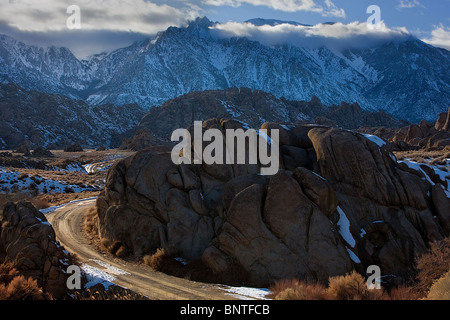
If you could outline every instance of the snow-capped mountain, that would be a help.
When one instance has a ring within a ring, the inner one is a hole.
[[[326,105],[357,102],[366,110],[382,110],[409,121],[417,122],[422,119],[433,121],[438,114],[447,110],[450,100],[450,52],[426,44],[412,37],[402,42],[389,42],[375,48],[337,52],[326,47],[314,49],[290,45],[268,46],[243,38],[217,38],[211,31],[212,22],[203,17],[182,28],[171,27],[154,37],[106,54],[95,55],[86,60],[79,61],[68,49],[51,47],[46,49],[26,45],[6,36],[0,36],[0,82],[14,82],[26,88],[65,95],[84,100],[91,104],[110,103],[116,104],[137,103],[145,109],[190,92],[235,87],[247,87],[268,92],[279,98],[309,101],[315,94]],[[257,24],[278,24],[276,20],[264,21],[257,19],[249,22]]]

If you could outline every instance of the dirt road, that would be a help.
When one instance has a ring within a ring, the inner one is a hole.
[[[80,262],[107,272],[110,270],[116,270],[113,275],[115,284],[122,286],[154,299],[175,300],[232,300],[236,298],[220,288],[216,285],[201,283],[175,277],[159,272],[154,271],[149,267],[142,264],[126,262],[113,256],[99,252],[96,248],[85,239],[82,227],[84,213],[95,204],[95,200],[86,200],[61,207],[50,213],[46,214],[47,219],[52,225],[55,231],[57,238],[66,249],[77,256]]]

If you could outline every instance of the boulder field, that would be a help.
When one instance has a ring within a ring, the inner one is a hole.
[[[364,273],[368,265],[378,265],[386,278],[404,279],[408,277],[417,254],[426,250],[430,241],[441,239],[450,234],[450,201],[447,180],[436,174],[419,169],[415,170],[402,163],[398,163],[380,138],[349,131],[314,125],[281,125],[277,123],[264,123],[262,129],[280,129],[280,170],[274,176],[261,176],[258,165],[174,165],[169,154],[145,150],[118,162],[109,170],[105,188],[97,200],[98,227],[99,237],[106,243],[120,243],[126,251],[139,258],[160,248],[187,259],[199,259],[216,273],[226,273],[235,263],[246,270],[255,285],[264,285],[283,278],[299,278],[326,283],[330,276],[341,275],[354,270]],[[203,123],[204,129],[215,128],[223,131],[228,128],[237,128],[243,124],[233,120],[211,119]]]

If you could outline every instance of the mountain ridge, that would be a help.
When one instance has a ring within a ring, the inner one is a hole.
[[[135,103],[146,109],[190,92],[237,87],[247,87],[272,93],[278,98],[283,97],[290,100],[310,100],[315,94],[327,105],[338,104],[342,101],[359,103],[363,109],[374,111],[382,110],[407,121],[418,122],[423,119],[433,121],[439,113],[446,111],[450,98],[450,52],[426,44],[417,39],[410,38],[400,43],[388,42],[377,48],[345,50],[338,54],[325,46],[316,49],[287,45],[269,47],[247,38],[216,38],[209,28],[215,24],[206,18],[200,18],[185,27],[171,27],[151,38],[135,42],[130,46],[94,56],[89,60],[79,60],[67,49],[56,48],[46,51],[41,48],[26,45],[18,41],[5,40],[5,36],[0,37],[0,82],[14,82],[25,88],[65,95],[77,99],[82,99],[93,105],[107,103],[118,105]]]
[[[211,119],[224,120],[237,123],[249,128],[259,128],[264,124],[277,122],[288,124],[312,124],[343,128],[349,130],[355,130],[365,126],[378,127],[398,128],[408,125],[408,123],[397,119],[381,111],[374,113],[364,110],[356,103],[347,103],[343,102],[339,105],[328,106],[323,104],[318,97],[314,96],[310,101],[289,101],[285,99],[278,99],[273,95],[264,91],[233,87],[225,90],[208,90],[200,92],[194,92],[166,101],[163,105],[151,108],[142,118],[136,128],[133,139],[125,140],[121,148],[139,150],[160,144],[169,145],[172,132],[177,129],[192,126],[194,121],[207,121]]]
[[[43,147],[51,149],[63,149],[67,146],[77,142],[86,147],[95,148],[102,146],[108,148],[114,148],[120,146],[123,138],[132,134],[135,125],[137,125],[144,113],[138,105],[113,106],[109,105],[91,106],[81,100],[74,100],[69,97],[24,89],[15,84],[0,84],[0,149],[12,150],[21,145],[26,145],[32,147]]]

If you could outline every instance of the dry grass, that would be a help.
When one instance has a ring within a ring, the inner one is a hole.
[[[341,276],[331,277],[329,280],[329,286],[327,291],[331,298],[335,300],[374,300],[381,299],[383,294],[383,290],[372,290],[368,289],[366,281],[364,277],[355,271],[352,271],[351,273]]]
[[[107,170],[96,171],[92,173],[80,172],[76,170],[83,170],[82,165],[89,164],[97,164],[99,168],[103,168],[114,163],[114,162],[133,154],[134,152],[115,150],[98,151],[92,150],[85,150],[84,152],[74,153],[68,153],[60,151],[52,151],[55,156],[54,158],[43,158],[23,157],[17,154],[5,152],[0,152],[4,156],[0,156],[0,166],[5,169],[1,171],[20,172],[17,181],[28,178],[32,180],[30,184],[25,186],[20,190],[19,184],[14,181],[0,181],[0,190],[3,194],[0,198],[0,207],[5,197],[11,198],[15,197],[14,193],[18,193],[29,194],[24,196],[31,197],[38,199],[42,199],[53,205],[57,205],[62,203],[71,201],[79,198],[72,188],[68,187],[63,193],[55,194],[56,190],[52,187],[40,189],[36,187],[45,180],[59,181],[65,184],[79,186],[85,190],[91,190],[92,193],[98,194],[100,189],[104,186],[104,180],[107,174]],[[40,206],[38,202],[35,206]]]
[[[126,246],[120,241],[116,240],[111,243],[109,240],[103,239],[99,242],[99,249],[103,251],[105,251],[120,258],[124,258],[128,256],[130,253]]]
[[[47,293],[46,293],[38,286],[37,281],[31,278],[26,278],[20,274],[11,262],[6,262],[0,265],[0,300],[48,300],[54,299]],[[82,300],[147,300],[148,298],[128,289],[113,285],[106,289],[102,284],[98,284],[93,287],[76,291],[72,295],[72,297],[67,296],[67,299]],[[75,264],[75,258],[71,263]]]
[[[423,163],[439,167],[441,170],[448,171],[450,170],[450,168],[448,168],[447,159],[450,159],[450,150],[446,148],[446,149],[438,151],[426,151],[422,150],[404,151],[399,151],[394,153],[398,160],[409,159],[414,162]]]
[[[56,206],[70,202],[76,200],[94,197],[98,196],[99,192],[95,192],[87,191],[88,192],[76,193],[69,193],[42,194],[35,196],[30,196],[29,194],[21,192],[11,193],[0,193],[0,213],[4,207],[7,202],[17,202],[23,200],[31,202],[38,210],[47,208],[51,206]]]
[[[404,285],[400,285],[402,286],[395,287],[390,290],[390,292],[385,294],[384,298],[388,300],[418,300],[423,298],[424,296],[417,288],[410,286]]]
[[[92,206],[86,213],[84,218],[84,222],[83,229],[86,236],[92,243],[96,243],[98,241],[99,229],[98,230],[99,224],[99,219],[97,214],[97,210],[95,206]]]
[[[417,288],[423,292],[427,292],[433,284],[436,281],[445,275],[450,269],[450,236],[441,241],[435,241],[431,243],[429,251],[422,255],[417,259],[417,270],[418,268],[417,281],[418,281]]]
[[[97,197],[98,196],[100,192],[96,191],[84,191],[86,192],[76,193],[69,193],[71,194],[63,193],[47,194],[39,195],[38,198],[42,198],[42,199],[47,201],[50,205],[51,206],[56,206],[71,202],[71,201],[84,199],[89,198]]]
[[[441,241],[435,241],[431,243],[428,251],[417,258],[417,263],[416,267],[418,271],[416,276],[409,285],[403,284],[392,288],[388,291],[382,290],[368,290],[365,278],[355,271],[342,276],[331,277],[327,289],[319,284],[308,284],[299,280],[285,280],[279,281],[270,287],[271,295],[272,299],[289,300],[320,300],[325,299],[330,300],[415,300],[428,299],[445,300],[450,299],[450,238],[448,237]]]
[[[309,283],[295,279],[278,281],[270,287],[270,293],[269,297],[276,300],[415,300],[423,298],[418,291],[411,287],[403,286],[392,289],[389,293],[381,289],[379,290],[375,289],[371,290],[367,288],[367,284],[365,278],[354,271],[343,276],[330,277],[329,282],[328,288],[319,283]]]
[[[4,263],[0,265],[0,300],[43,300],[45,296],[41,288],[38,286],[37,281],[31,278],[26,278],[20,274],[15,268],[13,264],[9,263]]]
[[[311,284],[295,279],[291,279],[285,280],[278,281],[270,287],[270,293],[269,297],[278,300],[330,300],[330,297],[327,291],[326,287],[318,283]]]
[[[44,295],[42,289],[37,286],[37,281],[30,278],[26,278],[23,276],[15,276],[9,284],[5,285],[0,285],[0,300],[44,300]]]
[[[28,194],[20,193],[22,192],[18,192],[16,193],[4,194],[0,194],[0,211],[2,211],[7,202],[16,202],[24,200],[31,202],[35,207],[37,209],[43,209],[47,208],[51,206],[51,203],[48,202],[48,200],[42,197],[33,197]]]
[[[156,252],[151,255],[147,255],[143,257],[143,263],[149,266],[154,270],[181,277],[183,277],[185,273],[183,269],[184,265],[181,262],[174,259],[163,249],[157,249]]]
[[[431,300],[450,300],[450,271],[445,274],[445,275],[435,282],[433,284],[430,289],[426,298],[426,299]]]

